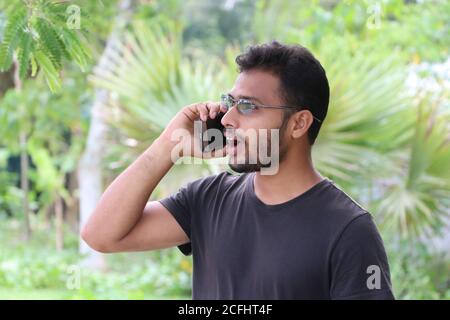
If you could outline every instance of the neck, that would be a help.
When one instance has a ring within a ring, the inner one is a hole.
[[[259,172],[256,173],[254,180],[254,190],[257,197],[263,202],[267,204],[277,204],[286,202],[296,197],[305,192],[324,179],[314,168],[311,157],[310,152],[304,153],[295,152],[296,154],[287,154],[285,158],[279,165],[279,169],[277,173],[273,175],[264,175]],[[304,155],[299,158],[298,154]]]

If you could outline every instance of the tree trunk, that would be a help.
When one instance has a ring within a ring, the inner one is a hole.
[[[29,164],[27,150],[27,142],[26,133],[22,131],[20,134],[20,160],[21,166],[20,173],[21,189],[23,193],[22,205],[24,216],[25,240],[27,241],[31,238],[30,215],[30,211],[28,197],[29,190],[28,175]]]
[[[46,231],[52,230],[51,229],[51,221],[52,217],[54,214],[54,206],[52,205],[48,205],[45,211],[44,218],[44,227]]]
[[[78,188],[77,179],[77,172],[72,172],[67,175],[67,183],[66,187],[70,195],[72,195],[66,202],[65,219],[65,223],[69,226],[71,231],[75,233],[79,232],[78,227],[79,229],[79,208],[77,198],[75,194]]]
[[[64,232],[63,205],[63,201],[61,197],[57,196],[54,206],[55,210],[56,240],[56,247],[57,251],[62,251],[64,247]]]
[[[78,169],[78,178],[80,202],[80,231],[86,222],[89,216],[93,211],[103,191],[102,178],[102,156],[104,152],[105,139],[105,135],[107,127],[102,117],[103,113],[103,109],[109,97],[108,91],[104,89],[96,89],[93,105],[91,112],[91,121],[87,141],[86,148],[81,158]],[[94,72],[101,72],[105,69],[108,69],[108,59],[114,52],[115,45],[120,41],[120,37],[126,26],[129,22],[136,4],[136,0],[122,0],[119,4],[119,12],[115,19],[114,26],[107,41],[106,46],[97,66],[95,67]],[[96,268],[104,268],[104,262],[101,254],[93,250],[80,238],[80,253],[88,255],[85,265]]]
[[[20,183],[21,189],[23,193],[22,205],[24,217],[24,236],[26,241],[30,240],[31,235],[30,218],[30,211],[28,197],[29,190],[28,175],[29,163],[28,159],[27,146],[27,134],[22,126],[19,134],[20,156]],[[14,86],[16,91],[21,92],[22,90],[22,82],[19,75],[19,66],[16,55],[14,55]],[[19,104],[18,108],[23,108],[25,107]]]

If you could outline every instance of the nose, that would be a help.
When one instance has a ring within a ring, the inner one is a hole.
[[[239,114],[236,108],[234,107],[233,107],[229,109],[222,118],[221,120],[221,124],[226,128],[238,128],[238,122]]]

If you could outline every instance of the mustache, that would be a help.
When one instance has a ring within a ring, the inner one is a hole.
[[[243,142],[248,143],[250,138],[250,140],[258,137],[261,138],[267,137],[270,140],[272,132],[275,131],[281,133],[282,128],[260,128],[256,129],[252,128],[244,129],[226,128],[221,131],[227,141],[232,141],[237,140],[237,142]]]

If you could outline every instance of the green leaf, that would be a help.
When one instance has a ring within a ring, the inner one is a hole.
[[[42,52],[40,51],[36,51],[34,55],[35,55],[36,60],[41,67],[45,75],[47,83],[52,92],[58,92],[61,88],[61,82],[58,73],[50,59]]]
[[[46,149],[35,144],[30,141],[28,144],[28,150],[33,160],[33,162],[36,166],[39,177],[36,182],[37,182],[37,187],[39,190],[53,192],[57,191],[62,188],[62,180],[60,175],[56,167],[52,161],[52,157]]]
[[[4,71],[9,69],[11,65],[14,51],[23,38],[26,33],[24,31],[27,22],[26,18],[26,14],[22,7],[18,9],[9,19],[6,27],[4,33],[2,42],[0,45],[0,71]]]
[[[26,75],[29,68],[30,63],[29,62],[30,55],[33,49],[34,44],[31,36],[29,33],[25,33],[22,39],[21,38],[20,49],[18,54],[19,70],[19,74],[21,79],[24,79]]]
[[[75,33],[65,28],[61,28],[59,31],[61,35],[61,40],[64,44],[67,52],[70,57],[74,59],[83,72],[87,69],[88,63],[90,56],[90,51],[87,46],[82,43]]]
[[[39,35],[39,40],[40,48],[50,59],[52,63],[57,70],[61,69],[62,65],[62,59],[64,54],[64,50],[61,46],[61,44],[58,40],[58,36],[54,29],[47,22],[47,21],[41,18],[38,18],[34,26]]]
[[[35,55],[31,53],[30,55],[31,71],[31,75],[33,78],[36,74],[37,70],[38,67],[37,66],[36,60],[34,56]]]

